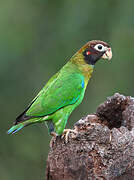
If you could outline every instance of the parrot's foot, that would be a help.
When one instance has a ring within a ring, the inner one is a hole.
[[[58,136],[55,132],[51,132],[50,135],[56,138]]]
[[[61,137],[62,139],[65,138],[65,142],[68,143],[68,139],[69,135],[70,132],[76,135],[78,132],[76,130],[68,129],[64,129],[63,133]]]
[[[53,137],[52,138],[50,142],[50,147],[52,148],[58,136],[58,134],[53,131],[54,132],[52,132],[49,134]]]

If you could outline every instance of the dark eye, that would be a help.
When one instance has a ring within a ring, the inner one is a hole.
[[[98,51],[103,52],[101,51],[106,51],[107,48],[103,45],[101,44],[97,44],[94,46],[94,50],[95,49]]]
[[[99,45],[98,48],[100,51],[102,49],[102,45]]]

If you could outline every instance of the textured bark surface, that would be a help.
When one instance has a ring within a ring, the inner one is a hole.
[[[78,132],[75,134],[70,132],[69,135],[68,143],[65,143],[65,140],[60,137],[54,138],[51,140],[50,147],[50,151],[48,156],[46,174],[48,180],[90,180],[95,179],[126,180],[134,180],[134,99],[131,97],[126,97],[122,95],[116,93],[115,95],[109,98],[102,104],[98,107],[96,113],[83,118],[76,123],[75,122],[74,129]]]

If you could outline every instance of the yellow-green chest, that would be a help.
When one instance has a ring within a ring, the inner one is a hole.
[[[95,65],[90,65],[86,63],[82,54],[80,53],[76,53],[71,59],[70,61],[79,71],[84,77],[85,85],[85,89],[87,85],[89,80],[91,77],[93,72],[94,66]]]

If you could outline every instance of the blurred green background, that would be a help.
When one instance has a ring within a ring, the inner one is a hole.
[[[96,107],[105,100],[107,96],[111,96],[116,92],[122,93],[128,95],[134,96],[134,10],[134,0],[100,0],[60,0],[56,1],[40,0],[5,0],[1,0],[0,7],[0,95],[0,103],[1,107],[0,120],[0,180],[26,180],[30,179],[35,180],[44,179],[47,156],[48,154],[50,137],[44,124],[29,126],[17,134],[13,135],[7,135],[6,131],[12,124],[18,114],[22,112],[27,105],[44,85],[50,77],[58,71],[76,51],[88,41],[94,39],[98,39],[106,41],[112,46],[113,54],[113,58],[111,62],[100,61],[96,66],[93,76],[87,89],[83,103],[73,112],[68,122],[68,127],[72,127],[74,123],[83,116],[96,111]]]

